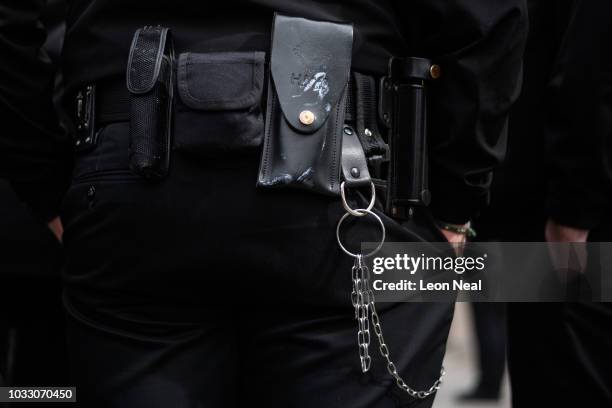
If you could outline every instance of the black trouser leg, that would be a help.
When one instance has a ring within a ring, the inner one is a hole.
[[[490,395],[498,395],[500,391],[501,383],[505,367],[506,357],[506,321],[505,304],[501,303],[482,303],[476,302],[472,304],[474,315],[474,319],[479,353],[480,373],[480,377],[478,389]]]
[[[508,357],[512,388],[513,407],[518,408],[540,406],[579,407],[584,406],[602,407],[612,405],[612,371],[609,363],[612,359],[612,305],[607,303],[550,303],[546,304],[509,304],[509,334]]]

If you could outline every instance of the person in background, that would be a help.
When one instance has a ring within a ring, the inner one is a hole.
[[[61,284],[60,273],[63,259],[61,247],[56,235],[33,217],[25,204],[18,199],[7,180],[0,179],[0,386],[34,385],[49,386],[64,386],[68,384],[68,369],[65,326],[65,317],[61,300]],[[47,29],[47,38],[43,48],[48,60],[50,72],[58,65],[64,30],[64,18],[66,3],[62,0],[52,0],[47,3],[41,18]],[[9,128],[36,135],[42,131],[23,117],[12,114],[8,116],[3,116],[5,125]],[[15,49],[1,48],[5,53],[20,52]],[[9,62],[3,59],[3,67],[11,66]]]
[[[502,382],[506,364],[506,305],[502,303],[471,302],[478,353],[478,379],[473,389],[462,394],[458,398],[460,402],[495,400],[500,399]]]
[[[612,3],[605,1],[563,0],[559,1],[529,0],[530,32],[526,47],[523,91],[511,114],[508,153],[505,165],[497,172],[492,188],[492,205],[477,223],[480,238],[509,241],[598,242],[612,241],[612,80]],[[508,359],[514,407],[553,406],[612,406],[612,370],[609,363],[612,359],[612,305],[605,303],[562,303],[508,304]]]

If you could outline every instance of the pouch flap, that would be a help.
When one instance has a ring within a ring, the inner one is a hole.
[[[246,109],[260,103],[262,93],[265,63],[265,52],[221,52],[219,53],[182,53],[178,60],[178,89],[182,102],[190,108],[200,110],[231,110]]]
[[[295,130],[306,133],[315,132],[323,125],[345,90],[349,79],[351,63],[353,38],[353,25],[315,21],[275,14],[271,58],[271,74],[278,99],[285,118]]]
[[[127,78],[127,87],[130,92],[136,94],[141,94],[149,92],[154,86],[159,76],[162,61],[166,47],[169,29],[164,27],[156,26],[147,26],[136,31],[132,42],[128,61]]]

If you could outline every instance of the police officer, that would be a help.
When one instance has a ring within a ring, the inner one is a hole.
[[[351,23],[354,29],[351,70],[378,78],[386,74],[389,57],[424,57],[436,62],[429,91],[429,127],[431,204],[402,221],[378,210],[391,241],[464,241],[466,225],[486,203],[492,170],[504,155],[507,112],[519,89],[526,9],[520,0],[488,1],[369,1],[340,2],[288,1],[165,2],[73,1],[68,12],[63,61],[67,109],[78,108],[73,177],[65,176],[67,141],[54,136],[51,111],[31,108],[48,104],[47,96],[35,91],[48,82],[45,62],[36,58],[42,35],[37,19],[40,0],[2,6],[1,47],[3,58],[1,96],[3,113],[33,125],[27,132],[1,135],[2,169],[44,221],[49,221],[59,235],[62,227],[55,216],[61,212],[66,253],[65,294],[74,379],[83,406],[243,406],[249,402],[272,406],[429,407],[434,393],[426,392],[438,379],[453,308],[451,304],[387,304],[380,311],[394,366],[376,356],[367,375],[360,371],[348,275],[352,261],[336,247],[335,226],[343,211],[338,198],[300,190],[282,189],[267,191],[256,188],[266,103],[259,51],[270,55],[271,26],[274,13],[336,23]],[[131,117],[124,79],[134,30],[147,25],[170,27],[182,71],[175,102],[171,166],[163,180],[151,183],[129,170],[130,129],[145,119]],[[375,224],[353,230],[356,241],[374,241],[380,237]],[[401,377],[412,392],[399,388],[387,369]]]
[[[0,266],[0,384],[7,386],[31,384],[44,384],[48,386],[66,385],[68,372],[63,308],[61,298],[62,289],[60,275],[62,261],[61,246],[45,225],[34,220],[31,213],[26,210],[6,181],[0,179]],[[42,19],[51,30],[43,49],[49,53],[52,61],[56,65],[63,35],[62,25],[65,7],[64,1],[52,0],[46,5]]]
[[[612,38],[609,22],[612,18],[612,4],[605,1],[564,0],[552,4],[538,0],[529,0],[530,32],[525,55],[525,78],[522,96],[511,116],[510,137],[516,135],[514,146],[510,150],[502,181],[492,188],[498,192],[491,215],[508,222],[503,226],[487,218],[488,226],[504,232],[499,235],[506,240],[564,242],[611,242],[612,175],[610,171],[612,123],[610,91],[610,73],[612,69],[612,54],[607,50]],[[610,406],[612,402],[612,376],[608,362],[612,357],[611,328],[612,304],[606,303],[568,301],[564,303],[522,304],[509,304],[508,358],[514,407],[549,406]],[[573,281],[575,292],[589,293],[595,302],[602,295],[600,286],[606,279],[598,269],[601,262],[595,243],[590,249],[585,278]],[[508,208],[502,203],[517,195],[517,188],[530,198]],[[522,214],[520,221],[515,214]]]

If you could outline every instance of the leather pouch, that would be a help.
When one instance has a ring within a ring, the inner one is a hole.
[[[168,172],[170,159],[173,101],[174,67],[174,52],[170,33],[168,28],[148,26],[137,30],[134,36],[130,51],[127,70],[127,87],[130,93],[130,167],[134,173],[151,180],[158,180],[164,177]]]
[[[309,20],[278,15],[274,17],[264,143],[257,186],[262,187],[295,187],[330,195],[339,194],[341,148],[347,90],[350,72],[353,40],[353,25]]]

